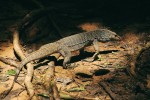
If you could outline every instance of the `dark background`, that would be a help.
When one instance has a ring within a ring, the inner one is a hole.
[[[61,11],[64,10],[68,11],[68,13],[77,14],[81,14],[84,13],[89,16],[87,17],[94,17],[99,16],[108,23],[117,23],[121,22],[125,23],[139,21],[137,22],[145,21],[149,20],[150,16],[150,1],[148,0],[37,0],[47,7],[54,7],[57,9],[61,8]],[[0,3],[1,13],[7,11],[9,8],[14,7],[13,3],[17,5],[17,4],[21,6],[25,9],[28,10],[32,10],[38,8],[32,1],[33,0],[1,0]],[[69,11],[70,7],[72,9],[78,9],[75,11]],[[9,9],[11,10],[15,9],[13,8],[14,9]]]
[[[97,21],[102,23],[106,26],[109,27],[114,30],[119,31],[117,30],[122,30],[128,26],[135,24],[137,25],[141,24],[140,28],[139,26],[136,28],[143,30],[141,31],[149,30],[150,24],[150,1],[148,0],[36,0],[39,1],[45,8],[50,7],[51,11],[49,12],[53,17],[60,28],[62,30],[63,30],[65,26],[68,30],[71,24],[72,26],[72,21],[79,22],[82,20],[88,19],[88,21],[95,19]],[[34,0],[1,0],[0,3],[0,31],[5,31],[8,27],[10,25],[18,21],[19,20],[23,19],[26,14],[34,10],[39,9],[39,7],[32,1]]]

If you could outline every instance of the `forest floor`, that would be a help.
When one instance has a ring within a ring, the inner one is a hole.
[[[84,51],[79,54],[79,52],[72,53],[76,56],[72,57],[71,64],[73,67],[67,69],[63,69],[62,66],[62,57],[60,57],[56,63],[55,70],[55,78],[57,82],[58,91],[63,95],[62,97],[65,95],[69,95],[73,97],[75,97],[79,99],[96,100],[110,100],[112,99],[111,95],[115,96],[117,100],[117,98],[121,98],[121,100],[137,100],[137,98],[141,100],[145,95],[138,90],[137,91],[138,84],[134,78],[129,71],[132,71],[130,63],[132,62],[131,59],[133,60],[132,56],[136,55],[136,52],[143,47],[139,45],[139,38],[137,35],[131,34],[127,34],[129,35],[124,36],[122,41],[103,43],[99,43],[100,53],[95,61],[91,62],[87,62],[82,59],[84,59],[89,57],[93,55],[94,49],[92,46],[86,47]],[[13,79],[14,76],[8,75],[8,71],[15,68],[13,67],[5,64],[1,62],[0,63],[0,71],[1,69],[0,76],[0,93],[1,93],[6,90],[11,86]],[[37,79],[41,79],[40,78],[47,68],[46,64],[41,66],[35,69],[33,82],[35,90],[35,94],[40,96],[39,97],[39,98],[43,98],[46,93],[39,84],[36,83]],[[0,44],[0,56],[2,57],[16,59],[14,53],[13,49],[13,45],[11,42],[5,41],[1,41]],[[17,100],[17,98],[19,98],[18,100],[25,100],[29,97],[28,96],[26,91],[20,92],[22,91],[22,87],[16,83],[11,92],[5,99],[8,100]],[[19,78],[18,81],[22,83],[23,83],[24,77],[26,73],[26,72],[19,74]],[[98,26],[89,25],[82,27],[89,30],[90,30]],[[47,99],[43,99],[41,100],[45,100]],[[140,93],[135,93],[138,92]]]

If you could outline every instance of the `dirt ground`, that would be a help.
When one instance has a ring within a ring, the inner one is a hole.
[[[137,94],[135,92],[137,87],[137,83],[136,82],[130,74],[129,72],[128,74],[130,63],[131,55],[135,54],[139,47],[139,45],[132,45],[138,42],[139,37],[135,35],[132,36],[133,39],[129,38],[129,36],[124,36],[124,38],[122,41],[103,43],[99,43],[100,53],[95,61],[90,63],[83,60],[84,59],[89,57],[93,54],[94,50],[95,49],[91,46],[85,48],[84,52],[81,52],[79,56],[78,53],[73,53],[78,56],[73,57],[71,61],[71,65],[73,65],[73,67],[68,69],[63,69],[62,66],[62,57],[60,57],[56,63],[55,72],[58,90],[64,95],[65,94],[69,94],[74,97],[76,97],[76,96],[81,99],[100,100],[111,100],[111,98],[109,94],[105,91],[105,86],[110,89],[107,90],[112,91],[113,95],[116,95],[116,98],[122,98],[122,100],[132,100],[131,98],[137,99],[139,95],[144,97],[145,95],[141,93]],[[10,85],[12,84],[13,76],[7,75],[7,71],[13,69],[14,69],[14,67],[0,62],[1,69],[0,80],[0,93],[1,93],[6,90],[9,89]],[[8,100],[21,100],[27,100],[28,96],[26,91],[20,92],[22,91],[21,86],[16,83],[11,92],[5,99]],[[9,58],[16,59],[14,54],[13,47],[12,43],[7,41],[1,42],[0,56]],[[38,79],[46,69],[46,65],[44,65],[34,70],[35,71],[35,75]],[[43,88],[35,82],[36,80],[32,80],[35,81],[33,82],[35,86],[36,94],[45,94],[44,90],[40,89]],[[23,83],[24,77],[26,73],[25,71],[25,73],[21,73],[21,74],[18,80],[19,82]],[[89,26],[90,27],[92,31],[94,25],[88,26],[90,25],[86,25],[82,27],[89,30]],[[103,88],[103,84],[106,84],[104,86]],[[42,96],[40,97],[38,98],[42,98]],[[94,28],[97,27],[96,25]]]

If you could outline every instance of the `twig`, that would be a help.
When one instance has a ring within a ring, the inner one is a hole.
[[[12,66],[17,67],[19,64],[19,62],[15,61],[14,60],[1,57],[0,56],[0,61],[1,61],[6,64],[8,64]]]
[[[54,80],[53,91],[53,95],[55,99],[56,100],[60,100],[60,97],[57,86],[56,87],[56,82]]]
[[[95,97],[91,98],[93,97],[83,96],[79,94],[72,94],[64,91],[60,93],[60,97],[63,99],[72,100],[72,99],[79,100],[98,100],[96,99],[100,100],[99,99]]]
[[[52,91],[53,94],[53,98],[56,100],[60,100],[60,97],[57,86],[56,87],[55,74],[55,70],[54,61],[52,61],[52,62],[47,64],[50,66],[50,70],[54,71],[53,72],[51,75],[51,78],[53,75],[53,80],[52,81],[54,82],[52,86],[51,85],[52,88],[53,93]],[[60,56],[60,54],[54,56],[58,59]],[[49,73],[48,72],[48,74],[49,74]],[[49,88],[50,90],[50,87]],[[49,90],[49,92],[50,92],[50,91]],[[51,100],[51,99],[50,98],[50,100]]]
[[[50,100],[60,100],[60,98],[57,86],[56,87],[56,83],[54,78],[55,68],[53,60],[52,62],[48,63],[49,67],[46,71],[46,72],[43,78],[43,84],[45,88],[49,93]]]
[[[107,92],[105,93],[109,93],[108,94],[111,98],[113,100],[121,100],[118,96],[111,91],[110,87],[109,87],[103,82],[99,82],[100,86]]]
[[[25,89],[23,88],[17,95],[17,100],[19,100],[18,97]]]

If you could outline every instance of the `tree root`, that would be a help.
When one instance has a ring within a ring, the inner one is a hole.
[[[33,97],[33,100],[36,100],[36,97],[32,95],[34,95],[34,90],[33,86],[31,82],[33,75],[33,70],[34,72],[33,65],[31,63],[27,63],[29,64],[26,64],[27,68],[27,74],[25,78],[25,82],[24,80],[26,88],[30,96],[30,98]],[[16,29],[13,33],[13,40],[14,50],[16,53],[20,58],[22,61],[25,57],[25,56],[21,48],[22,48],[19,41],[19,33]]]
[[[34,96],[34,90],[33,86],[31,82],[33,74],[33,65],[30,63],[29,63],[25,66],[27,66],[27,74],[25,78],[25,85],[30,97],[30,98],[33,97],[32,99],[35,100],[37,100],[36,96]],[[21,48],[22,48],[19,41],[19,34],[18,30],[14,29],[16,30],[13,30],[13,42],[14,50],[19,58],[22,60],[26,57],[25,56]],[[11,86],[10,89],[7,90],[3,92],[0,98],[3,99],[8,95],[13,88],[16,80],[15,81],[15,77]],[[6,59],[1,57],[1,61],[8,64],[15,66],[17,66],[19,65],[13,62],[9,62],[11,61],[7,60]]]
[[[113,100],[121,100],[121,98],[111,91],[111,89],[103,82],[99,82],[100,85],[106,92],[111,98]]]
[[[49,100],[60,100],[59,94],[58,91],[56,84],[56,82],[54,80],[54,73],[55,69],[54,67],[54,63],[50,64],[49,63],[49,68],[46,73],[44,78],[45,82],[43,83],[46,88],[47,89],[48,89],[50,95],[51,91],[53,93],[50,97],[51,99]],[[33,70],[33,65],[31,63],[27,63],[29,64],[26,64],[27,68],[27,75],[25,77],[25,82],[24,80],[25,86],[30,97],[29,99],[36,100],[38,99],[36,98],[38,97],[34,96],[34,91],[33,84],[31,82],[33,76],[34,68]],[[14,50],[19,58],[21,59],[19,60],[23,60],[25,57],[25,55],[22,50],[22,46],[20,45],[19,38],[19,34],[18,30],[14,30],[13,33],[13,42]],[[13,66],[18,67],[19,63],[12,60],[7,59],[2,57],[0,57],[0,61],[1,61],[5,63]],[[1,94],[0,98],[3,99],[8,95],[13,88],[15,83],[15,77],[14,80],[10,88],[11,89],[9,89],[5,91]],[[50,85],[49,83],[54,83]],[[60,56],[59,54],[57,58]],[[49,74],[50,73],[52,74]]]
[[[43,80],[43,84],[45,88],[49,93],[49,96],[50,100],[60,100],[60,95],[59,97],[58,89],[56,85],[55,78],[55,74],[54,76],[55,72],[55,68],[53,60],[52,62],[48,63],[49,68],[47,69],[45,74],[42,80]]]
[[[48,14],[48,18],[51,22],[54,28],[57,32],[60,37],[63,38],[63,34],[62,36],[61,31],[60,29],[55,22],[50,14]],[[45,8],[41,3],[36,0],[32,0],[34,3],[42,9],[46,9]]]

